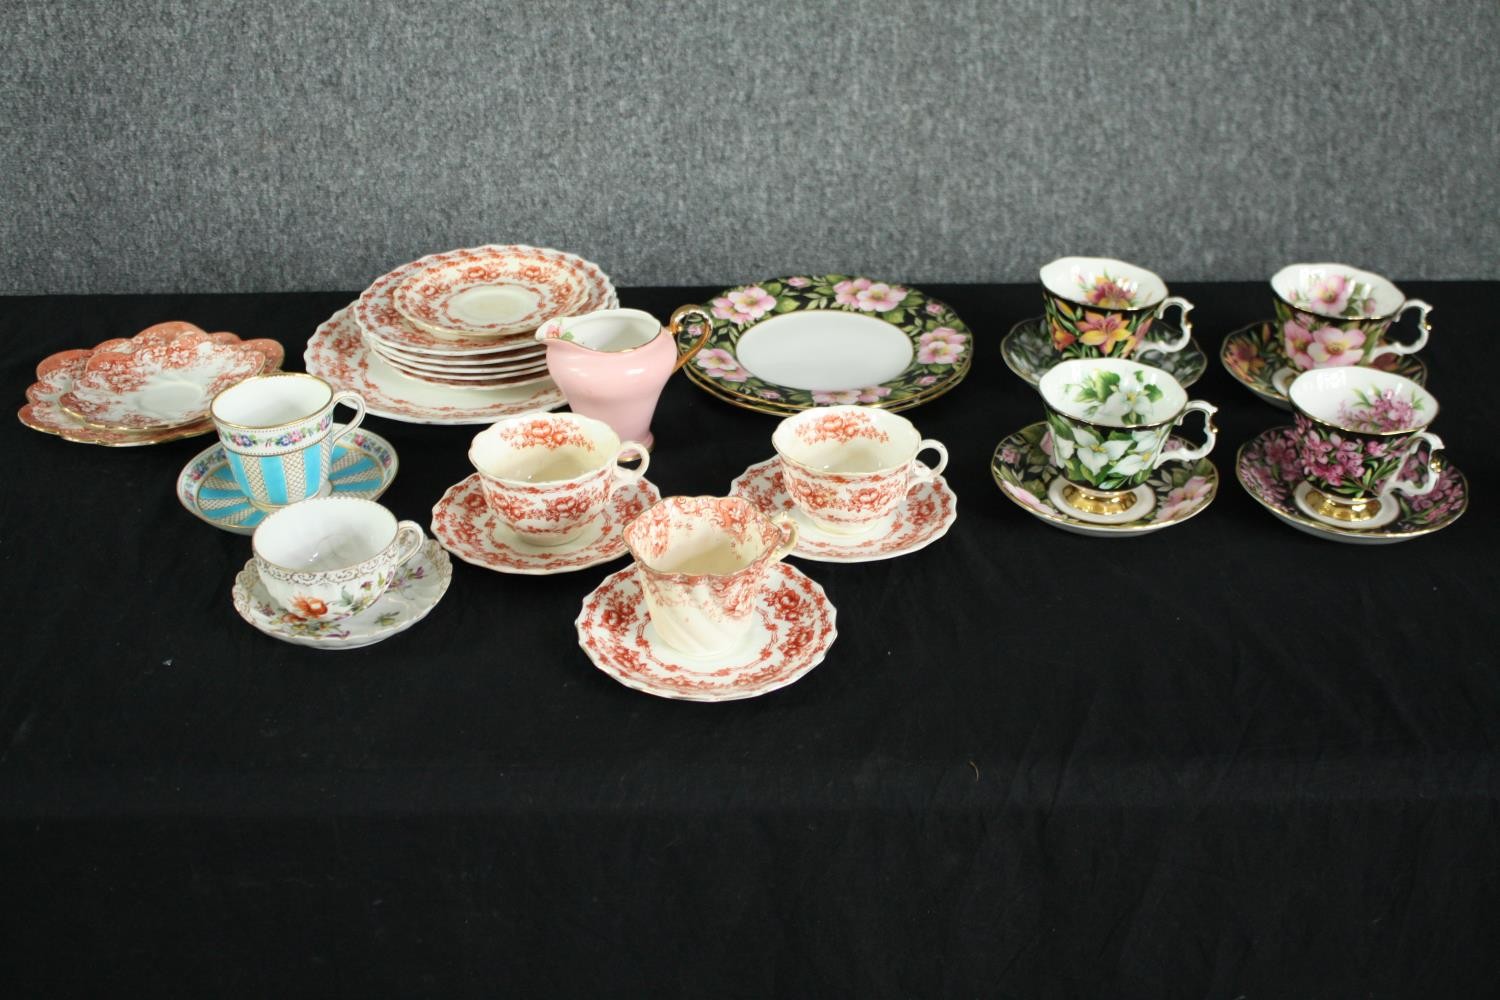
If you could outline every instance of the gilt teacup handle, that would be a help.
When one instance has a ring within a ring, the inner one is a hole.
[[[1189,448],[1165,448],[1158,456],[1152,468],[1157,468],[1169,461],[1195,461],[1208,455],[1216,443],[1217,428],[1212,419],[1218,408],[1214,405],[1202,400],[1192,400],[1187,403],[1183,411],[1174,422],[1174,426],[1180,426],[1190,412],[1199,411],[1204,414],[1205,441],[1200,446]]]
[[[669,319],[668,330],[675,342],[682,330],[684,317],[699,316],[704,330],[695,343],[688,349],[680,354],[672,370],[674,373],[690,360],[704,345],[712,331],[713,322],[711,316],[699,305],[685,305],[675,310]]]
[[[1383,497],[1397,492],[1412,496],[1421,496],[1430,492],[1438,483],[1441,473],[1441,467],[1436,458],[1436,453],[1445,447],[1441,438],[1429,432],[1417,432],[1403,451],[1395,472],[1391,474],[1380,494]],[[1419,487],[1400,480],[1401,473],[1407,461],[1417,450],[1424,441],[1429,445],[1429,456],[1427,461],[1425,482]]]
[[[1417,352],[1426,346],[1430,332],[1430,324],[1428,320],[1432,307],[1422,299],[1406,300],[1391,321],[1391,325],[1395,325],[1408,310],[1414,309],[1418,310],[1417,324],[1419,332],[1417,339],[1410,344],[1391,343],[1378,347],[1371,352],[1366,363],[1371,365],[1378,358],[1385,355],[1398,356]]]
[[[1151,341],[1141,345],[1140,349],[1148,349],[1172,354],[1183,349],[1191,342],[1193,328],[1189,316],[1195,305],[1181,296],[1169,296],[1157,306],[1154,316],[1157,320],[1163,319],[1166,312],[1172,306],[1178,307],[1180,311],[1179,320],[1181,335],[1177,340],[1170,342]]]

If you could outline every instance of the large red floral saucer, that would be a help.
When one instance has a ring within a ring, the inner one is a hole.
[[[944,536],[956,520],[956,495],[941,476],[925,482],[913,482],[904,503],[898,507],[890,521],[867,533],[856,535],[839,535],[819,529],[797,506],[784,487],[779,458],[774,457],[751,466],[731,483],[729,495],[747,498],[767,515],[788,511],[798,525],[798,541],[790,555],[816,561],[854,563],[888,559],[918,551]]]
[[[328,650],[345,650],[372,645],[412,627],[428,615],[445,594],[451,581],[452,567],[446,550],[430,539],[401,568],[385,593],[373,604],[355,616],[334,621],[323,621],[304,612],[294,612],[280,605],[269,595],[260,579],[253,558],[238,575],[232,589],[233,604],[242,618],[264,634],[285,642]]]
[[[113,447],[132,447],[156,444],[210,432],[214,427],[206,412],[213,391],[253,374],[278,370],[285,354],[280,344],[267,338],[244,341],[231,332],[206,333],[190,323],[172,322],[155,325],[133,337],[110,339],[88,349],[73,349],[52,354],[37,365],[35,382],[26,390],[27,403],[18,412],[18,419],[30,428],[71,441]]]
[[[1451,525],[1468,509],[1469,485],[1463,473],[1441,453],[1436,457],[1442,468],[1437,485],[1429,493],[1415,497],[1397,493],[1383,501],[1397,505],[1395,516],[1387,522],[1363,528],[1334,526],[1312,516],[1296,501],[1299,490],[1305,487],[1297,459],[1296,428],[1287,424],[1264,431],[1240,447],[1236,461],[1237,478],[1246,491],[1275,517],[1301,532],[1340,542],[1367,545],[1391,544],[1427,535]],[[1426,449],[1410,458],[1400,475],[1402,479],[1419,483],[1427,473]]]
[[[773,564],[767,585],[757,599],[755,622],[743,643],[734,650],[710,658],[685,655],[661,640],[650,622],[634,564],[610,575],[586,598],[576,622],[580,645],[598,668],[625,686],[662,698],[708,702],[738,700],[760,696],[794,683],[822,662],[835,639],[835,610],[820,586],[786,562]]]
[[[627,553],[622,527],[661,498],[656,486],[643,478],[617,487],[602,513],[576,539],[558,546],[536,546],[519,536],[493,513],[484,497],[478,473],[449,488],[433,509],[431,527],[434,537],[453,554],[468,563],[500,572],[527,575],[544,575],[575,571],[614,560]]]

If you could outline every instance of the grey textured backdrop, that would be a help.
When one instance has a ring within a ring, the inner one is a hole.
[[[1178,279],[1259,278],[1292,259],[1339,258],[1402,278],[1499,277],[1500,2],[1246,1],[907,3],[894,0],[817,1],[761,7],[724,0],[629,5],[538,0],[527,3],[232,3],[4,1],[1,36],[0,292],[354,288],[419,253],[484,242],[526,242],[568,249],[596,260],[621,284],[729,283],[796,271],[853,271],[913,281],[1025,280],[1049,257],[1068,252],[1122,255]]]

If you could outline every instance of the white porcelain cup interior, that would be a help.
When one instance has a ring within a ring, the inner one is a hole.
[[[328,383],[315,376],[296,373],[254,376],[220,392],[212,402],[211,411],[215,420],[245,428],[271,428],[304,420],[322,411],[334,399],[334,390]]]
[[[619,470],[633,480],[645,474],[650,457],[645,447],[637,442],[622,442],[614,430],[605,422],[574,414],[534,414],[500,421],[473,437],[469,454],[470,461],[483,476],[509,484],[561,483],[588,479],[602,470],[615,468],[620,460],[638,456],[641,464],[632,470]]]
[[[1107,282],[1112,286],[1109,302],[1102,304],[1106,308],[1140,309],[1158,305],[1168,294],[1166,283],[1157,273],[1124,261],[1102,257],[1067,256],[1053,260],[1040,269],[1040,279],[1047,291],[1060,298],[1080,304],[1094,304],[1089,293]],[[1115,298],[1122,292],[1126,299]]]
[[[1275,294],[1295,308],[1327,317],[1380,318],[1392,316],[1401,310],[1406,300],[1400,289],[1386,277],[1346,264],[1326,262],[1322,263],[1297,263],[1281,268],[1270,280]],[[1351,295],[1360,284],[1369,290],[1368,306],[1356,310],[1352,315],[1346,311]]]
[[[1188,404],[1187,392],[1176,379],[1163,370],[1124,359],[1108,358],[1064,360],[1043,374],[1037,387],[1048,406],[1065,416],[1108,427],[1129,428],[1154,425],[1176,419]]]
[[[536,338],[540,340],[561,339],[572,341],[593,350],[605,352],[624,352],[643,346],[656,338],[661,330],[661,324],[651,314],[641,310],[626,308],[617,308],[597,311],[578,317],[563,317],[550,320],[537,331]]]
[[[937,464],[923,473],[921,479],[941,474],[947,463],[947,449],[938,441],[922,438],[910,421],[899,415],[879,408],[840,405],[814,408],[782,420],[773,434],[773,446],[782,459],[791,461],[811,472],[843,475],[888,472],[910,465],[921,450],[930,449],[940,452]]]
[[[324,572],[353,566],[379,554],[395,540],[399,522],[391,512],[379,504],[354,498],[330,497],[310,499],[281,509],[266,518],[254,533],[252,546],[257,556],[277,566],[299,572]]]
[[[1372,368],[1352,366],[1306,370],[1290,383],[1288,396],[1294,407],[1304,415],[1328,425],[1354,432],[1390,434],[1425,430],[1438,415],[1438,402],[1432,394],[1409,378]]]

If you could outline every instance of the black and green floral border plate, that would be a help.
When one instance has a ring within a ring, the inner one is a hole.
[[[853,403],[904,411],[950,392],[968,373],[973,359],[973,337],[968,327],[947,304],[909,286],[849,275],[806,275],[777,278],[727,289],[701,306],[714,317],[712,330],[702,349],[685,366],[689,379],[722,400],[755,411],[784,416],[817,406]],[[739,364],[736,349],[740,339],[760,322],[784,314],[816,310],[834,310],[881,319],[908,335],[913,345],[913,360],[897,377],[877,385],[835,393],[780,386],[756,377]],[[690,326],[679,335],[684,348],[695,340],[702,328]]]

